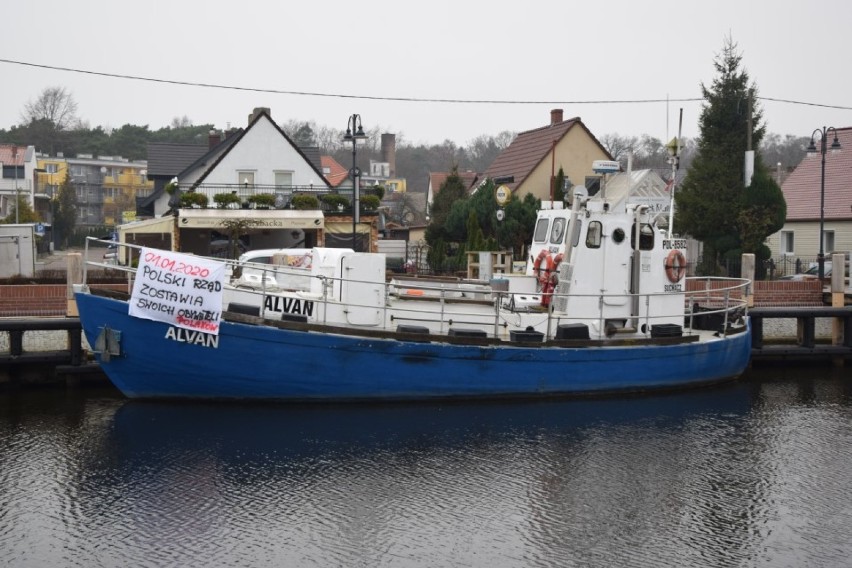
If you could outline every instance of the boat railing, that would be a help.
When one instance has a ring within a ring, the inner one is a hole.
[[[687,334],[698,333],[697,319],[714,318],[721,335],[725,335],[734,319],[747,314],[747,297],[751,283],[748,279],[715,277],[690,277],[684,283],[684,304],[666,313],[656,313],[655,303],[671,297],[671,293],[616,294],[592,293],[551,294],[550,307],[541,305],[539,293],[501,291],[481,281],[455,281],[435,280],[369,282],[346,279],[350,283],[365,284],[383,287],[384,306],[347,300],[348,307],[384,309],[387,324],[432,324],[442,333],[448,333],[452,327],[473,326],[490,330],[495,338],[505,334],[505,330],[528,326],[543,330],[547,339],[553,339],[560,323],[594,322],[602,328],[606,318],[604,307],[614,301],[629,302],[642,306],[641,315],[629,317],[638,329],[648,336],[654,322],[676,318],[683,323],[683,331]],[[265,317],[266,296],[289,292],[301,294],[322,305],[317,323],[332,323],[327,320],[330,306],[339,303],[339,293],[343,279],[324,274],[311,274],[311,269],[255,263],[241,263],[228,259],[213,259],[224,263],[229,275],[248,268],[260,275],[256,284],[240,286],[239,291],[256,297],[261,317]],[[87,266],[121,270],[128,272],[128,293],[132,288],[132,281],[141,246],[123,243],[117,245],[128,249],[122,257],[129,260],[123,265],[89,259],[88,247],[90,242],[116,244],[91,237],[87,239],[86,261],[84,265],[84,283]],[[557,312],[551,308],[558,298],[569,296],[598,307],[596,313],[580,315]],[[276,277],[282,274],[300,277],[304,285],[284,289],[277,285]],[[311,287],[311,279],[318,279],[318,284]],[[482,309],[487,304],[494,307],[489,310]],[[388,315],[391,304],[393,313]]]

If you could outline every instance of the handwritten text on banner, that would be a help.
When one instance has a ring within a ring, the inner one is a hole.
[[[218,335],[222,306],[222,293],[225,276],[225,263],[164,250],[142,248],[131,298],[129,315],[167,323],[182,328],[195,330]]]

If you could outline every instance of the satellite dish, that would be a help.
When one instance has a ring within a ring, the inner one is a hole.
[[[581,201],[588,199],[588,192],[587,187],[579,185],[575,185],[572,189],[572,195],[579,197]]]

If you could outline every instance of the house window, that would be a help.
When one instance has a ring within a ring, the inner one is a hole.
[[[275,171],[274,174],[274,182],[276,187],[291,187],[293,184],[293,172],[289,171]]]
[[[824,231],[823,235],[824,243],[824,251],[830,252],[835,250],[835,241],[834,237],[835,235],[833,230],[829,231]]]
[[[242,187],[246,185],[252,189],[255,183],[255,179],[254,172],[242,171],[238,172],[237,179],[238,177],[237,183]]]
[[[54,174],[58,172],[58,164],[52,163],[48,163],[50,164],[46,164],[46,173],[50,174]]]
[[[77,177],[81,177],[85,175],[85,170],[84,166],[80,165],[71,165],[70,168],[70,172],[72,176]]]
[[[780,251],[782,255],[793,255],[795,250],[794,233],[793,231],[782,231],[780,237]]]

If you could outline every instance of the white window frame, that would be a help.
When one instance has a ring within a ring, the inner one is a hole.
[[[832,228],[832,230],[823,230],[823,237],[824,251],[827,253],[833,252],[835,249],[835,232]]]
[[[794,231],[790,230],[788,231],[781,231],[779,242],[780,246],[780,253],[785,256],[790,256],[794,255],[795,249],[795,235]]]

